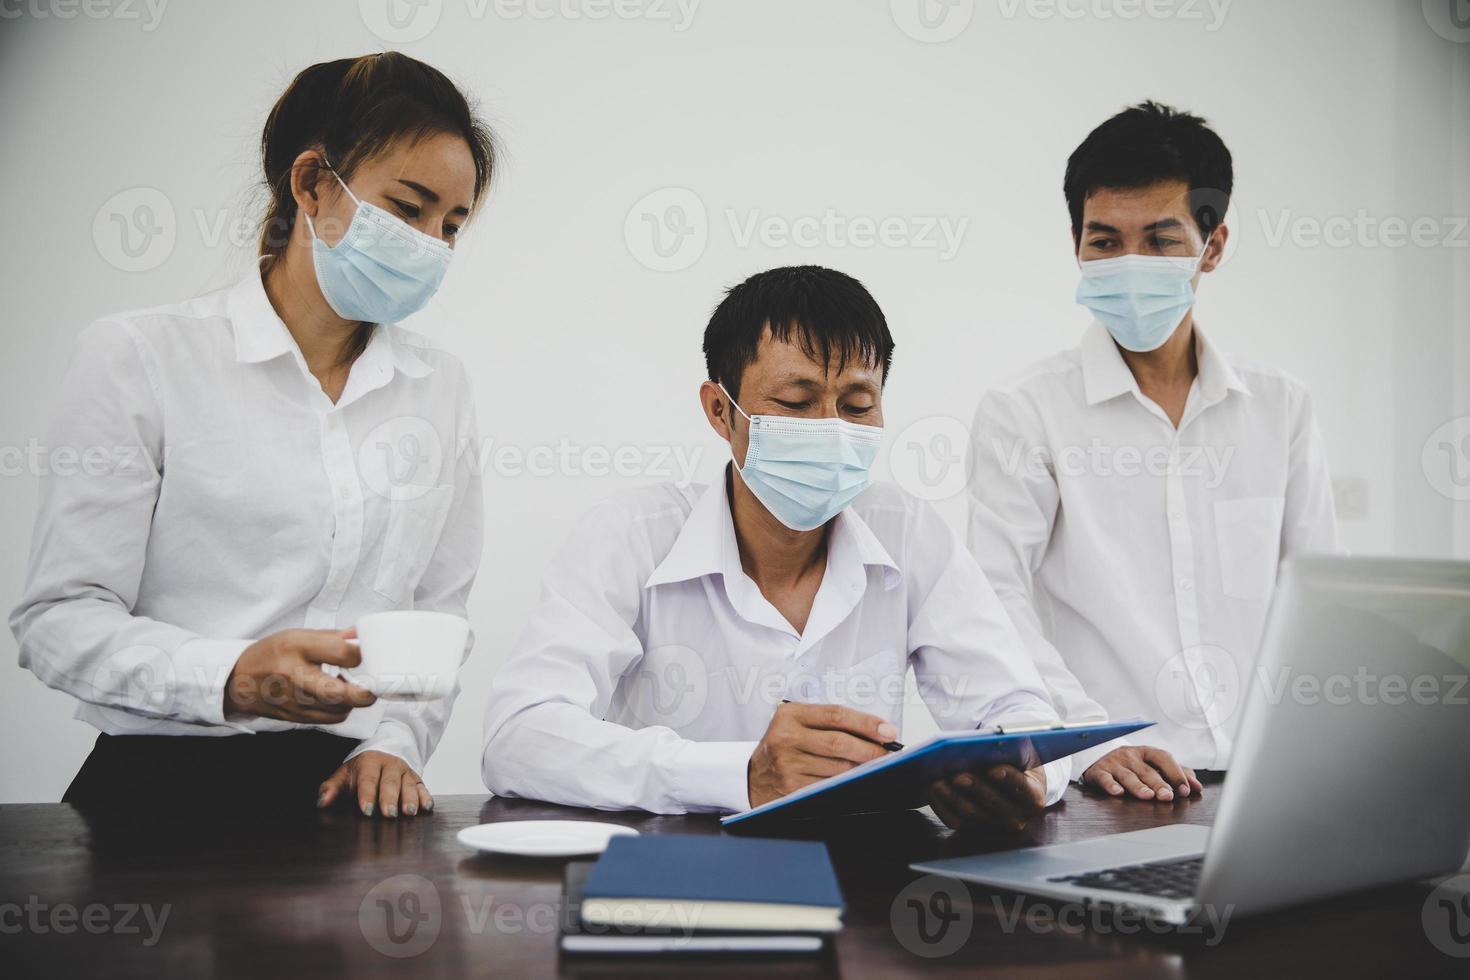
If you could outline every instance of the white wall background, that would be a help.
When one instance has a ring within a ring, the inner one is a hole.
[[[861,277],[885,307],[899,344],[884,408],[903,462],[902,430],[937,415],[966,420],[987,384],[1075,339],[1087,318],[1070,300],[1075,276],[1060,185],[1065,157],[1093,125],[1129,103],[1151,96],[1206,114],[1234,151],[1237,173],[1234,256],[1205,287],[1199,315],[1226,348],[1295,372],[1312,386],[1343,499],[1345,536],[1355,551],[1470,556],[1470,507],[1448,466],[1469,466],[1470,344],[1470,30],[1449,19],[1455,0],[1152,0],[1146,11],[1130,0],[924,0],[933,28],[915,18],[916,0],[525,0],[335,0],[317,3],[96,0],[86,9],[63,0],[0,3],[0,263],[6,286],[0,324],[0,607],[19,598],[38,478],[20,453],[43,433],[49,398],[76,332],[97,314],[181,298],[226,284],[248,269],[258,202],[255,145],[269,105],[297,69],[314,62],[393,46],[439,66],[477,96],[509,153],[488,207],[464,239],[444,291],[419,325],[465,359],[478,387],[482,434],[499,446],[639,447],[650,470],[661,446],[699,454],[702,479],[724,460],[696,407],[702,326],[723,288],[766,266],[802,262],[829,264]],[[649,471],[636,477],[516,474],[505,459],[487,472],[488,528],[483,570],[470,609],[481,642],[463,677],[465,693],[427,777],[435,792],[478,792],[479,724],[486,689],[536,594],[538,573],[570,515],[620,486],[676,475]],[[0,801],[57,800],[94,738],[62,696],[19,669],[9,632],[0,638]],[[966,223],[956,249],[864,243],[860,227],[785,246],[742,235],[752,219],[783,226],[830,211],[842,220]],[[644,213],[673,222],[672,201],[697,231],[672,258],[679,271],[655,271]],[[149,240],[132,224],[129,256],[114,215],[162,230]],[[1417,218],[1420,242],[1393,246]],[[958,523],[964,503],[956,496],[940,505]]]

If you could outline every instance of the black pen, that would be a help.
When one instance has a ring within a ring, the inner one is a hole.
[[[905,746],[900,742],[894,741],[883,743],[879,743],[881,747],[890,752],[895,752],[903,750]],[[781,703],[786,704],[793,703],[790,699],[783,698]]]

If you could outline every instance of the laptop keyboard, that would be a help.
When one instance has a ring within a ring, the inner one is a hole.
[[[1204,859],[1203,855],[1190,858],[1125,866],[1081,874],[1053,877],[1049,881],[1082,887],[1176,899],[1189,899],[1195,894]]]

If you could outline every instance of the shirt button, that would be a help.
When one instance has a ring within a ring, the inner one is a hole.
[[[1179,580],[1179,588],[1183,591],[1188,591],[1192,590],[1193,584],[1192,579],[1186,577]]]
[[[345,500],[350,499],[351,495],[350,488],[344,486],[341,488],[340,493],[341,498]]]

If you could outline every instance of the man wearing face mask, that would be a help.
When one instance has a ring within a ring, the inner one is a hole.
[[[483,780],[495,794],[607,809],[637,808],[662,813],[745,810],[882,755],[901,734],[906,670],[912,665],[927,705],[945,730],[1057,720],[1042,680],[980,568],[938,513],[889,486],[869,486],[869,471],[882,441],[882,392],[894,345],[881,310],[858,281],[825,268],[799,267],[766,271],[733,288],[711,317],[703,342],[709,374],[698,391],[707,422],[730,446],[732,461],[710,487],[655,486],[619,495],[598,506],[575,528],[545,574],[542,598],[492,690],[485,726]],[[951,826],[1019,827],[1062,794],[1070,767],[1063,761],[1024,773],[1007,765],[958,776],[932,787],[932,807]]]
[[[1064,185],[1081,279],[1075,298],[1096,317],[1078,347],[1042,361],[982,398],[973,423],[968,544],[1020,628],[1064,718],[1071,722],[1142,715],[1159,723],[1147,733],[1152,746],[1112,744],[1073,757],[1083,783],[1111,795],[1165,801],[1192,794],[1228,764],[1243,688],[1254,681],[1254,659],[1280,560],[1293,553],[1339,549],[1327,461],[1307,390],[1279,370],[1227,358],[1194,319],[1195,289],[1221,262],[1230,229],[1222,221],[1233,185],[1231,153],[1201,118],[1150,102],[1128,109],[1097,127],[1069,158]]]

